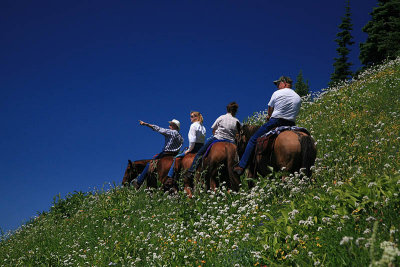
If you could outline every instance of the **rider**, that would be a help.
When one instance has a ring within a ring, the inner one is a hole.
[[[301,97],[292,89],[291,89],[293,81],[290,77],[282,76],[279,79],[273,82],[277,86],[278,90],[274,92],[268,104],[268,108],[267,123],[261,126],[257,132],[251,137],[247,145],[244,153],[238,165],[234,169],[235,172],[240,175],[243,173],[254,150],[257,142],[257,139],[274,128],[280,126],[294,126],[296,118],[299,112],[301,104]]]
[[[202,157],[207,150],[208,146],[212,143],[216,141],[222,141],[231,142],[235,143],[235,136],[237,132],[237,128],[236,126],[239,121],[235,116],[237,112],[239,106],[236,102],[232,102],[226,107],[227,113],[218,117],[212,126],[213,132],[213,136],[210,137],[200,149],[193,160],[191,167],[188,170],[188,175],[193,175]]]
[[[176,155],[179,151],[183,143],[183,139],[179,132],[180,128],[180,122],[174,118],[172,121],[169,121],[169,129],[158,127],[160,126],[150,124],[139,120],[140,125],[148,127],[157,132],[165,136],[165,142],[163,150],[159,154],[154,157],[154,159],[158,159],[164,156],[169,155]],[[149,169],[150,163],[148,163],[145,168],[142,172],[137,179],[132,182],[138,190],[143,183],[146,175]]]
[[[205,141],[205,137],[206,131],[205,127],[203,125],[203,117],[201,113],[196,111],[192,111],[190,114],[191,125],[188,134],[189,146],[186,151],[182,153],[177,155],[174,159],[173,163],[168,173],[167,177],[172,178],[174,177],[174,167],[176,158],[183,158],[186,154],[191,153],[197,153],[199,150],[203,145]]]

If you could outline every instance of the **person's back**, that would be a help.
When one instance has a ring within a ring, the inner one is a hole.
[[[237,128],[236,126],[239,121],[239,120],[230,113],[227,113],[227,114],[219,116],[212,126],[212,128],[214,131],[214,137],[219,140],[228,140],[234,142],[235,142],[235,136],[237,132]]]
[[[295,121],[298,114],[300,110],[301,102],[301,98],[293,89],[289,88],[284,88],[274,92],[268,105],[269,106],[274,107],[271,117],[276,118],[285,119],[291,121]]]

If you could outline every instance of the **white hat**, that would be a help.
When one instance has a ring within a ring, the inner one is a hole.
[[[180,122],[178,120],[174,119],[173,120],[168,122],[171,124],[172,123],[176,125],[178,128],[178,132],[180,129]]]

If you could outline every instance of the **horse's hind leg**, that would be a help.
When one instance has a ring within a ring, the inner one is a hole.
[[[235,191],[239,191],[239,187],[241,182],[240,177],[237,173],[233,171],[239,160],[239,158],[237,154],[236,149],[227,149],[226,152],[227,157],[226,164],[225,173],[225,177],[227,177],[228,188],[229,188]]]
[[[256,173],[257,175],[256,169],[256,165],[253,161],[249,164],[247,177],[252,179],[248,179],[248,188],[250,189],[254,187],[255,185],[254,179],[256,178]]]
[[[208,169],[205,174],[204,179],[206,183],[206,189],[215,191],[218,186],[218,182],[217,179],[219,179],[218,174],[218,166],[215,165],[217,164],[212,164],[211,166],[209,165]]]

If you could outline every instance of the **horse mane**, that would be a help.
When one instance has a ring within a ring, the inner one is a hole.
[[[243,133],[246,137],[248,139],[262,126],[256,125],[244,124],[242,127]]]

